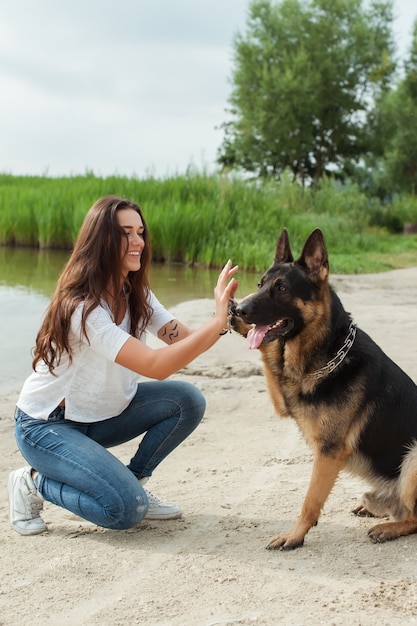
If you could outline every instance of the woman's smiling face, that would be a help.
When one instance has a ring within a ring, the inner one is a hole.
[[[119,224],[127,234],[128,242],[127,247],[122,246],[123,274],[125,277],[130,272],[138,271],[141,266],[141,255],[145,245],[144,236],[144,226],[140,215],[133,209],[128,208],[117,211],[117,218]]]

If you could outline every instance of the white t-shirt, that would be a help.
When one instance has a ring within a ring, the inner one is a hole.
[[[109,306],[102,300],[102,305],[95,308],[88,316],[86,322],[87,339],[81,331],[81,318],[84,304],[80,303],[73,313],[69,337],[73,352],[71,364],[67,354],[63,354],[59,365],[55,367],[53,375],[44,362],[38,362],[36,370],[26,379],[16,405],[24,412],[33,418],[46,420],[51,412],[65,399],[65,418],[72,421],[90,423],[104,420],[118,415],[129,405],[137,390],[138,374],[116,363],[115,359],[122,346],[130,337],[130,316],[128,311],[119,326],[114,323]],[[147,329],[156,336],[161,327],[174,318],[163,306],[151,291],[149,301],[153,309],[153,314]],[[145,343],[147,337],[143,334],[139,339]]]

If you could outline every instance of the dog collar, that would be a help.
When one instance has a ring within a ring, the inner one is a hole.
[[[307,378],[314,378],[319,379],[328,374],[334,371],[342,362],[346,357],[350,350],[355,340],[357,327],[349,315],[350,323],[348,334],[343,345],[336,354],[326,365],[319,369],[307,375]]]

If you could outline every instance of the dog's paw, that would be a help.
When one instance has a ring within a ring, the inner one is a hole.
[[[375,526],[368,531],[368,535],[373,543],[384,543],[395,539],[400,535],[395,531],[396,527],[396,523],[388,522],[384,524],[379,524]]]
[[[246,337],[249,330],[252,326],[245,323],[236,313],[236,308],[238,303],[234,299],[230,299],[229,304],[228,325],[236,332],[240,334],[244,337]]]
[[[271,540],[266,547],[266,549],[271,550],[277,550],[288,551],[293,550],[300,547],[304,545],[304,537],[293,537],[289,534],[284,534],[276,537]]]
[[[236,308],[238,303],[232,298],[230,298],[229,301],[228,310],[230,315],[235,315],[236,311]]]
[[[382,543],[396,539],[405,536],[417,533],[417,518],[413,517],[401,521],[391,521],[379,524],[373,527],[368,533],[369,538],[375,543]]]
[[[233,299],[229,299],[228,314],[228,325],[235,329],[236,326],[239,318],[237,318],[236,313],[237,302]]]
[[[375,515],[371,512],[361,503],[359,503],[351,512],[355,515],[359,517],[375,517]]]

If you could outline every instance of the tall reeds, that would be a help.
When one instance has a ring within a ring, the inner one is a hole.
[[[316,192],[301,188],[285,176],[280,184],[270,181],[245,181],[236,177],[189,173],[185,175],[160,180],[155,178],[141,179],[115,176],[103,178],[90,175],[60,178],[0,176],[0,245],[36,246],[42,248],[70,248],[87,211],[97,198],[106,194],[115,194],[132,199],[142,207],[151,232],[153,255],[156,260],[209,267],[220,266],[230,257],[244,269],[262,270],[272,259],[275,241],[284,226],[289,230],[294,253],[298,254],[308,233],[318,226],[322,229],[333,260],[333,271],[357,272],[359,256],[386,252],[388,246],[391,253],[405,251],[417,254],[417,237],[405,239],[388,231],[398,230],[403,221],[417,220],[417,198],[398,199],[391,205],[383,205],[375,200],[371,201],[353,185],[340,185],[331,180],[325,181]]]

